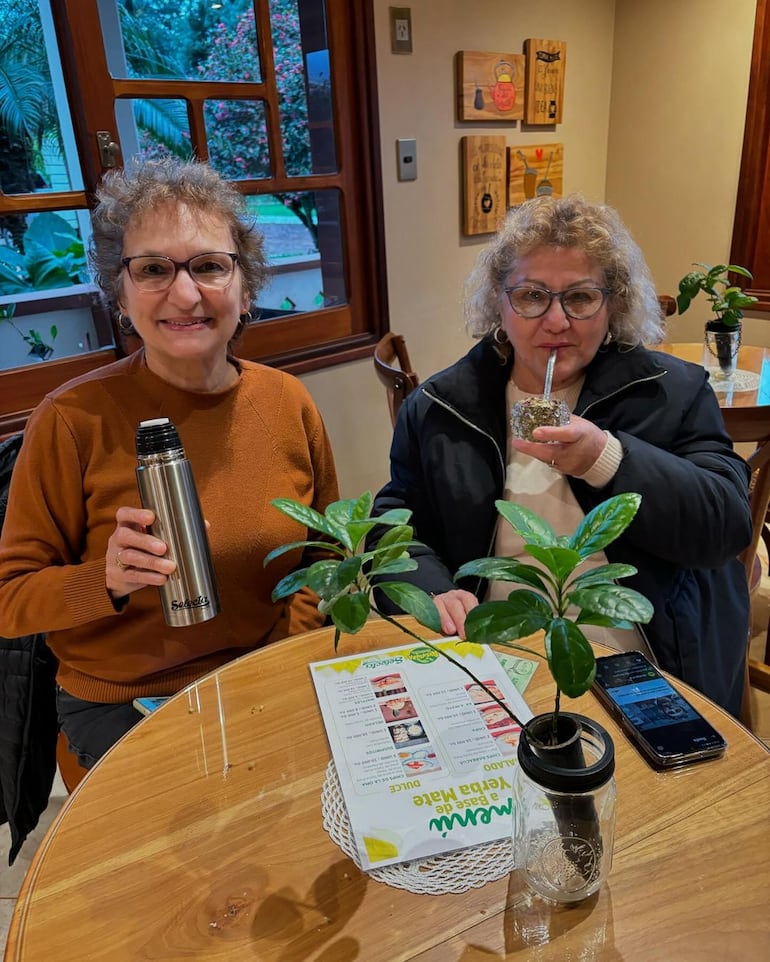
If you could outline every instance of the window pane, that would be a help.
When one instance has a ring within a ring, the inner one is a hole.
[[[186,104],[184,100],[148,99],[116,100],[115,109],[118,126],[118,133],[124,158],[157,159],[171,154],[187,160],[193,157],[193,152]]]
[[[0,8],[0,186],[6,194],[82,189],[83,185],[62,77],[57,45],[53,31],[48,3],[34,4],[20,0],[2,0]],[[0,229],[5,230],[4,217],[0,222]]]
[[[5,221],[14,220],[14,229],[4,231],[0,240],[0,368],[4,369],[91,351],[112,343],[112,334],[108,316],[90,279],[82,236],[90,230],[87,212],[67,211],[60,213],[49,212],[5,217]]]
[[[336,189],[312,192],[297,192],[251,197],[247,199],[250,212],[254,215],[256,227],[264,235],[267,255],[271,268],[271,279],[258,297],[259,307],[255,320],[265,320],[286,313],[297,313],[345,303],[347,299],[342,256],[343,246],[340,219],[340,197]]]
[[[100,0],[100,13],[109,69],[114,77],[142,79],[173,79],[260,82],[260,70],[252,0],[231,0],[215,4],[208,0],[134,0],[130,3],[118,0],[116,17],[114,0]]]
[[[282,133],[282,145],[287,173],[291,176],[333,171],[336,167],[332,122],[330,72],[323,3],[305,4],[305,21],[301,23],[298,10],[298,0],[270,0],[276,83],[279,96],[279,110]]]
[[[7,296],[61,288],[89,281],[79,216],[87,218],[84,212],[69,211],[61,213],[50,212],[24,215],[7,215],[2,218],[3,228],[0,234],[0,296],[7,300]]]
[[[204,102],[204,116],[210,163],[224,177],[231,180],[248,179],[263,179],[272,175],[264,106],[263,101],[229,100]]]

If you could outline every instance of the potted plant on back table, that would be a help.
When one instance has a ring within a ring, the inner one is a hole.
[[[289,574],[279,582],[272,595],[277,601],[308,585],[319,597],[318,609],[335,623],[335,652],[342,634],[357,634],[373,612],[454,664],[487,692],[521,728],[518,766],[536,779],[539,771],[555,774],[546,792],[572,873],[564,892],[552,878],[541,893],[563,900],[585,897],[599,885],[610,864],[611,850],[602,852],[600,821],[591,792],[611,780],[614,760],[610,735],[590,719],[561,711],[561,693],[574,698],[588,691],[595,677],[595,655],[581,625],[627,628],[651,620],[652,606],[643,595],[616,582],[637,573],[633,566],[616,563],[579,571],[584,562],[616,539],[633,520],[641,499],[639,494],[625,493],[604,501],[586,515],[572,535],[557,535],[551,525],[527,508],[502,500],[495,502],[498,511],[523,539],[526,551],[540,566],[504,557],[483,558],[464,564],[455,577],[475,576],[518,584],[504,601],[483,602],[468,614],[465,627],[467,642],[499,645],[543,657],[516,642],[537,631],[544,631],[546,659],[557,688],[553,711],[523,723],[500,698],[449,652],[377,608],[374,587],[436,635],[441,631],[438,611],[428,593],[407,582],[378,579],[415,570],[418,564],[408,553],[414,545],[410,510],[396,509],[372,519],[370,492],[331,504],[323,515],[292,499],[275,499],[273,506],[305,527],[318,532],[323,538],[279,546],[266,557],[265,564],[287,551],[310,546],[325,548],[331,556]],[[578,799],[568,789],[571,770],[589,793]],[[515,807],[515,838],[520,844],[527,829]],[[375,545],[367,542],[375,528],[385,530]],[[587,763],[583,751],[589,743],[597,757]],[[582,835],[590,851],[576,846],[576,832]],[[573,617],[567,613],[571,605],[578,610]],[[556,875],[564,876],[563,863]]]
[[[733,272],[752,281],[752,274],[742,266],[719,264],[712,266],[702,263],[697,263],[698,270],[690,271],[680,280],[677,301],[678,315],[685,313],[699,293],[703,292],[709,301],[714,316],[705,322],[705,342],[711,354],[716,357],[722,372],[728,375],[734,372],[741,339],[743,311],[757,301],[756,297],[745,293],[741,287],[731,282],[728,275]]]

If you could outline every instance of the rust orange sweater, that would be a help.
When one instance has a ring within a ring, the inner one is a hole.
[[[333,456],[321,418],[303,383],[288,374],[242,360],[237,386],[216,395],[190,393],[173,387],[150,373],[140,352],[66,384],[46,397],[30,418],[14,472],[0,546],[0,637],[47,631],[49,644],[60,661],[58,681],[65,690],[82,699],[106,702],[130,701],[138,695],[171,694],[230,659],[277,639],[317,627],[321,622],[313,595],[306,590],[276,605],[269,599],[273,586],[291,569],[309,561],[296,550],[263,567],[264,556],[277,545],[307,538],[306,530],[271,507],[273,497],[292,497],[321,511],[338,496]],[[220,615],[200,625],[171,628],[165,624],[156,587],[147,587],[131,594],[122,610],[116,612],[105,586],[105,552],[119,505],[140,506],[136,481],[135,433],[140,420],[167,416],[176,425],[195,477],[204,516],[210,523],[209,537],[221,603]],[[309,658],[329,656],[330,652],[309,652]]]

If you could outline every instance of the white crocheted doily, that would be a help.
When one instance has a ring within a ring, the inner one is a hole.
[[[737,368],[731,375],[726,375],[717,367],[708,367],[707,370],[709,374],[711,386],[715,392],[740,392],[757,390],[760,382],[760,377],[757,373]]]
[[[511,836],[503,839],[423,859],[368,870],[368,874],[378,881],[419,894],[435,894],[460,893],[508,875],[514,867]],[[361,863],[350,829],[350,825],[335,764],[332,759],[328,764],[321,796],[321,804],[324,827],[332,839],[361,870]]]

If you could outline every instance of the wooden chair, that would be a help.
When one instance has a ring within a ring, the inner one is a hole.
[[[419,378],[412,368],[403,335],[388,332],[376,345],[373,358],[376,374],[386,388],[388,404],[392,425],[395,425],[399,409],[407,395],[419,385]]]
[[[750,591],[753,595],[758,588],[762,573],[761,564],[757,554],[760,537],[767,545],[770,540],[770,529],[768,525],[768,508],[770,504],[770,410],[761,408],[724,407],[722,411],[727,431],[735,443],[752,443],[757,446],[747,460],[752,472],[750,500],[752,520],[752,541],[742,554]],[[752,685],[770,693],[770,627],[769,623],[763,663],[747,656],[744,701],[741,712],[741,721],[751,728],[751,717],[748,688]],[[752,634],[749,626],[749,641]]]
[[[69,745],[66,737],[61,730],[58,735],[56,749],[56,758],[60,776],[69,795],[73,791],[88,772],[80,766],[74,753],[69,750]]]

